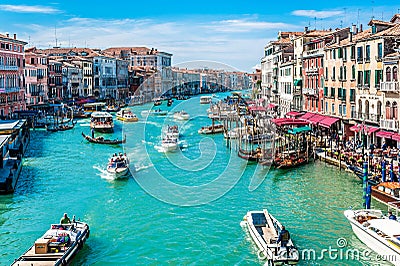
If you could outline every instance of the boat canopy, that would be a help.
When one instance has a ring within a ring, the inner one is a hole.
[[[391,236],[400,237],[400,223],[397,221],[389,219],[371,219],[373,220],[369,220],[370,226],[379,230],[387,235]]]
[[[302,126],[304,127],[299,127],[290,129],[289,128],[288,133],[293,134],[297,134],[309,131],[311,131],[311,128],[308,126]]]

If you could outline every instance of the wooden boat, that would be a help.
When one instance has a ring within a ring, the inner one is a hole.
[[[107,172],[111,174],[115,175],[115,179],[119,179],[128,177],[129,167],[129,160],[127,156],[126,155],[118,154],[120,155],[114,154],[112,158],[110,158],[110,159],[107,166]]]
[[[385,258],[385,260],[395,265],[399,265],[400,259],[400,224],[398,221],[389,219],[383,216],[381,210],[364,209],[360,210],[346,210],[343,215],[348,219],[355,235],[366,245],[380,255],[381,258]]]
[[[389,206],[396,207],[394,208],[400,209],[400,183],[398,182],[383,182],[371,187],[373,188],[372,189],[371,196],[377,200]]]
[[[78,221],[72,221],[72,224],[52,224],[49,229],[43,236],[36,240],[34,244],[23,254],[19,258],[15,260],[12,266],[21,266],[25,265],[29,266],[64,265],[69,265],[72,261],[74,257],[82,248],[85,242],[89,237],[90,232],[88,224]]]
[[[266,210],[262,211],[249,211],[244,217],[244,222],[249,232],[251,237],[260,251],[259,258],[262,259],[267,260],[268,265],[279,265],[288,264],[293,265],[298,263],[299,259],[299,252],[290,238],[286,246],[282,247],[280,243],[277,243],[279,233],[282,229],[281,223]]]
[[[50,132],[66,131],[67,130],[73,129],[76,123],[76,122],[73,121],[72,124],[62,124],[55,127],[50,127],[46,125],[46,130]]]
[[[123,121],[126,122],[136,122],[138,121],[138,117],[134,114],[132,112],[130,109],[123,109],[125,110],[120,110],[116,115],[117,120]]]
[[[348,170],[349,170],[355,174],[358,177],[362,180],[363,180],[364,173],[363,175],[363,169],[357,166],[353,165],[347,165]],[[378,180],[374,179],[374,177],[370,172],[368,175],[368,182],[369,184],[374,186],[378,184],[379,182]]]
[[[109,105],[108,107],[107,105],[106,112],[116,112],[120,111],[120,109],[119,105]]]
[[[91,136],[85,135],[82,131],[82,136],[88,141],[92,143],[103,144],[121,144],[126,142],[126,136],[125,138],[121,140],[115,139],[116,140],[104,139],[103,137],[99,137],[93,138]]]
[[[154,106],[158,106],[162,104],[161,100],[159,99],[158,99],[154,101]]]
[[[113,132],[114,124],[112,115],[106,112],[93,112],[91,115],[91,120],[90,127],[96,131],[100,132],[107,133]]]
[[[202,127],[202,128],[198,130],[198,133],[201,134],[210,134],[223,133],[224,131],[224,126],[220,124],[218,124],[218,125]]]
[[[262,150],[259,148],[256,149],[251,151],[248,151],[241,149],[238,150],[238,156],[243,159],[250,161],[259,161],[262,157]]]

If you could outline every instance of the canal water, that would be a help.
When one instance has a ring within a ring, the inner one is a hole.
[[[270,170],[245,161],[236,156],[236,144],[227,144],[222,135],[206,136],[197,133],[198,128],[211,124],[206,115],[207,105],[200,105],[198,96],[186,101],[175,101],[172,107],[167,107],[165,102],[159,108],[171,110],[167,117],[141,117],[141,111],[151,108],[150,104],[130,108],[140,117],[140,122],[127,124],[115,120],[115,133],[104,136],[110,138],[122,138],[125,134],[128,142],[124,145],[110,146],[87,143],[81,136],[81,132],[90,133],[89,119],[79,120],[74,130],[52,133],[41,130],[32,131],[32,138],[15,194],[0,197],[0,265],[8,265],[21,254],[54,223],[58,222],[64,211],[90,224],[91,234],[83,249],[75,259],[73,265],[129,265],[134,264],[153,265],[164,264],[183,265],[190,264],[207,265],[214,264],[263,265],[248,233],[240,224],[247,211],[266,208],[287,227],[296,245],[302,250],[313,250],[315,255],[305,256],[299,265],[385,265],[375,259],[375,253],[357,258],[345,253],[350,250],[369,251],[354,235],[342,212],[350,207],[362,208],[362,182],[356,177],[319,161],[293,170]],[[126,180],[113,180],[105,171],[108,158],[117,152],[127,152],[131,162],[132,176]],[[178,124],[182,134],[179,151],[166,154],[160,151],[161,133],[163,126]],[[190,121],[173,121],[172,112],[185,109],[191,116]],[[385,208],[373,200],[373,207]],[[330,254],[322,249],[331,250]]]

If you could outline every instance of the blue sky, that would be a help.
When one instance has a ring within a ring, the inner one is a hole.
[[[396,1],[362,1],[358,0],[348,1],[299,1],[287,0],[283,2],[262,0],[246,1],[212,1],[208,0],[196,1],[134,1],[117,0],[111,1],[72,0],[66,1],[0,0],[0,33],[17,33],[18,38],[30,42],[26,47],[35,46],[43,49],[55,46],[55,28],[57,33],[57,45],[64,47],[79,47],[104,48],[116,46],[146,46],[173,54],[173,64],[196,60],[217,61],[234,67],[240,70],[251,72],[253,67],[260,63],[264,46],[270,41],[276,38],[278,31],[302,31],[306,27],[322,29],[345,27],[362,22],[364,30],[373,15],[376,19],[388,20],[400,10],[400,3],[396,6]]]

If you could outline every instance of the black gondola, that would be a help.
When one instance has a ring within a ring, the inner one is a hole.
[[[125,138],[121,140],[115,139],[116,140],[105,139],[102,137],[93,138],[87,135],[85,135],[82,131],[82,136],[88,141],[92,143],[103,144],[112,144],[110,145],[117,144],[121,144],[126,142],[126,136]]]

